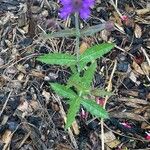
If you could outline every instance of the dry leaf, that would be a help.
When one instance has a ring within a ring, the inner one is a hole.
[[[10,130],[6,130],[4,134],[2,136],[2,140],[4,144],[5,142],[4,148],[3,146],[3,150],[10,149],[8,147],[11,141],[12,136],[12,132]]]
[[[27,111],[28,109],[29,104],[26,100],[18,106],[17,109],[23,112]]]
[[[113,15],[115,19],[114,18],[114,23],[115,21],[118,25],[119,23],[119,26],[122,26],[122,22],[120,17],[116,11],[113,11]]]
[[[107,143],[111,142],[116,139],[116,138],[113,132],[111,131],[104,133],[104,139],[105,143]]]
[[[30,103],[30,105],[35,111],[39,109],[39,104],[36,100],[32,100]]]
[[[72,124],[72,127],[75,135],[79,135],[79,127],[76,121],[75,120]]]
[[[116,118],[129,119],[136,120],[137,121],[141,121],[141,122],[146,120],[149,118],[147,117],[143,117],[143,116],[128,112],[110,112],[110,116]]]
[[[109,143],[106,143],[106,145],[113,149],[114,148],[116,148],[121,142],[117,139],[114,140]]]
[[[24,77],[24,74],[22,73],[20,73],[17,78],[19,81],[22,81]]]
[[[147,62],[143,62],[141,65],[141,67],[145,74],[148,75],[150,74],[150,67]]]
[[[134,33],[136,38],[141,38],[142,34],[142,30],[140,26],[137,24],[135,24],[135,28]]]
[[[17,70],[25,74],[26,74],[26,71],[24,66],[20,64],[18,64],[16,68],[17,68]]]
[[[41,72],[36,70],[32,70],[31,73],[32,76],[40,78],[44,78],[45,75]]]
[[[72,150],[72,148],[64,143],[60,143],[56,145],[55,149],[58,150]]]
[[[110,34],[110,32],[109,31],[104,29],[104,30],[101,31],[100,36],[101,37],[103,41],[108,41],[108,37]]]
[[[132,81],[138,85],[140,84],[140,81],[137,81],[137,77],[133,71],[132,70],[129,76],[129,77]]]
[[[82,42],[80,46],[80,54],[84,53],[85,50],[90,47],[88,43],[84,42]]]
[[[135,69],[133,70],[142,75],[144,75],[144,73],[140,66],[134,61],[133,60],[132,67]]]
[[[150,125],[146,122],[142,122],[141,127],[143,129],[150,130]]]
[[[125,8],[126,12],[130,13],[134,11],[133,7],[131,7],[127,4],[125,4]]]
[[[136,10],[136,13],[139,15],[143,15],[149,12],[150,12],[150,8],[143,8],[145,9],[140,9]]]
[[[50,97],[50,93],[45,91],[46,90],[43,90],[42,95],[43,96],[45,97],[46,103],[47,105],[49,103]]]

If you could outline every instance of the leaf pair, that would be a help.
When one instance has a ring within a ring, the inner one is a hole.
[[[82,69],[87,63],[92,61],[98,58],[103,56],[105,54],[109,52],[114,46],[114,44],[107,43],[103,43],[103,44],[96,45],[89,48],[82,54],[80,55],[79,60],[80,68]],[[67,66],[69,67],[73,65],[76,65],[77,64],[77,60],[75,56],[69,54],[57,53],[49,53],[51,54],[46,54],[38,57],[37,60],[38,60],[42,62],[47,64]]]
[[[97,116],[95,117],[108,118],[108,114],[106,110],[104,109],[93,100],[89,99],[84,99],[84,98],[79,96],[75,94],[76,93],[69,88],[69,90],[66,86],[55,83],[52,83],[50,84],[52,88],[55,92],[61,96],[66,97],[64,98],[68,98],[70,99],[69,103],[70,105],[67,115],[67,121],[65,127],[66,128],[70,127],[73,122],[75,119],[75,117],[78,111],[79,111],[80,105],[84,105],[82,106],[85,107],[87,111],[89,111],[91,114]]]

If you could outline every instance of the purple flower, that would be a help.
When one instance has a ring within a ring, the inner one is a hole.
[[[73,13],[78,12],[76,13],[80,13],[79,14],[82,19],[87,19],[89,17],[90,13],[90,7],[94,5],[94,1],[96,0],[60,0],[60,1],[63,6],[60,10],[60,17],[64,19],[65,19],[70,15]]]

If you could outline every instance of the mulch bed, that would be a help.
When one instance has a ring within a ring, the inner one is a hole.
[[[67,112],[68,106],[64,100],[53,92],[49,86],[49,82],[65,83],[70,75],[70,70],[57,66],[46,65],[35,60],[37,56],[51,52],[65,52],[74,54],[75,38],[55,38],[47,39],[42,38],[42,34],[60,31],[66,27],[70,28],[74,28],[74,17],[72,16],[69,20],[65,21],[61,20],[58,15],[60,6],[58,1],[44,0],[1,0],[0,3],[0,93],[0,150],[14,150],[18,149],[23,150],[71,150],[75,149],[86,150],[101,150],[101,136],[100,120],[88,114],[84,114],[82,108],[76,118],[76,123],[70,131],[64,131],[64,117]],[[114,42],[117,46],[108,54],[104,57],[98,60],[98,64],[97,71],[93,82],[93,86],[101,88],[107,88],[112,74],[113,69],[115,69],[111,82],[111,91],[115,94],[108,99],[106,108],[110,115],[110,119],[104,121],[105,141],[106,150],[119,150],[136,149],[145,150],[150,149],[150,55],[150,5],[147,0],[116,0],[117,5],[111,0],[97,0],[89,20],[85,21],[81,21],[81,26],[89,26],[96,25],[104,21],[113,22],[116,27],[112,30],[105,29],[93,36],[86,37],[81,40],[81,48],[104,42]],[[100,102],[106,99],[102,97],[98,97]],[[124,16],[121,18],[118,12]]]

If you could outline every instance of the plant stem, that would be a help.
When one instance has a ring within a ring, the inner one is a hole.
[[[75,13],[75,21],[76,35],[76,48],[75,46],[76,50],[77,61],[77,65],[78,73],[80,71],[79,60],[79,56],[80,48],[79,46],[80,42],[79,44],[80,40],[79,42],[80,38],[80,34],[79,23],[79,14],[77,13]]]

